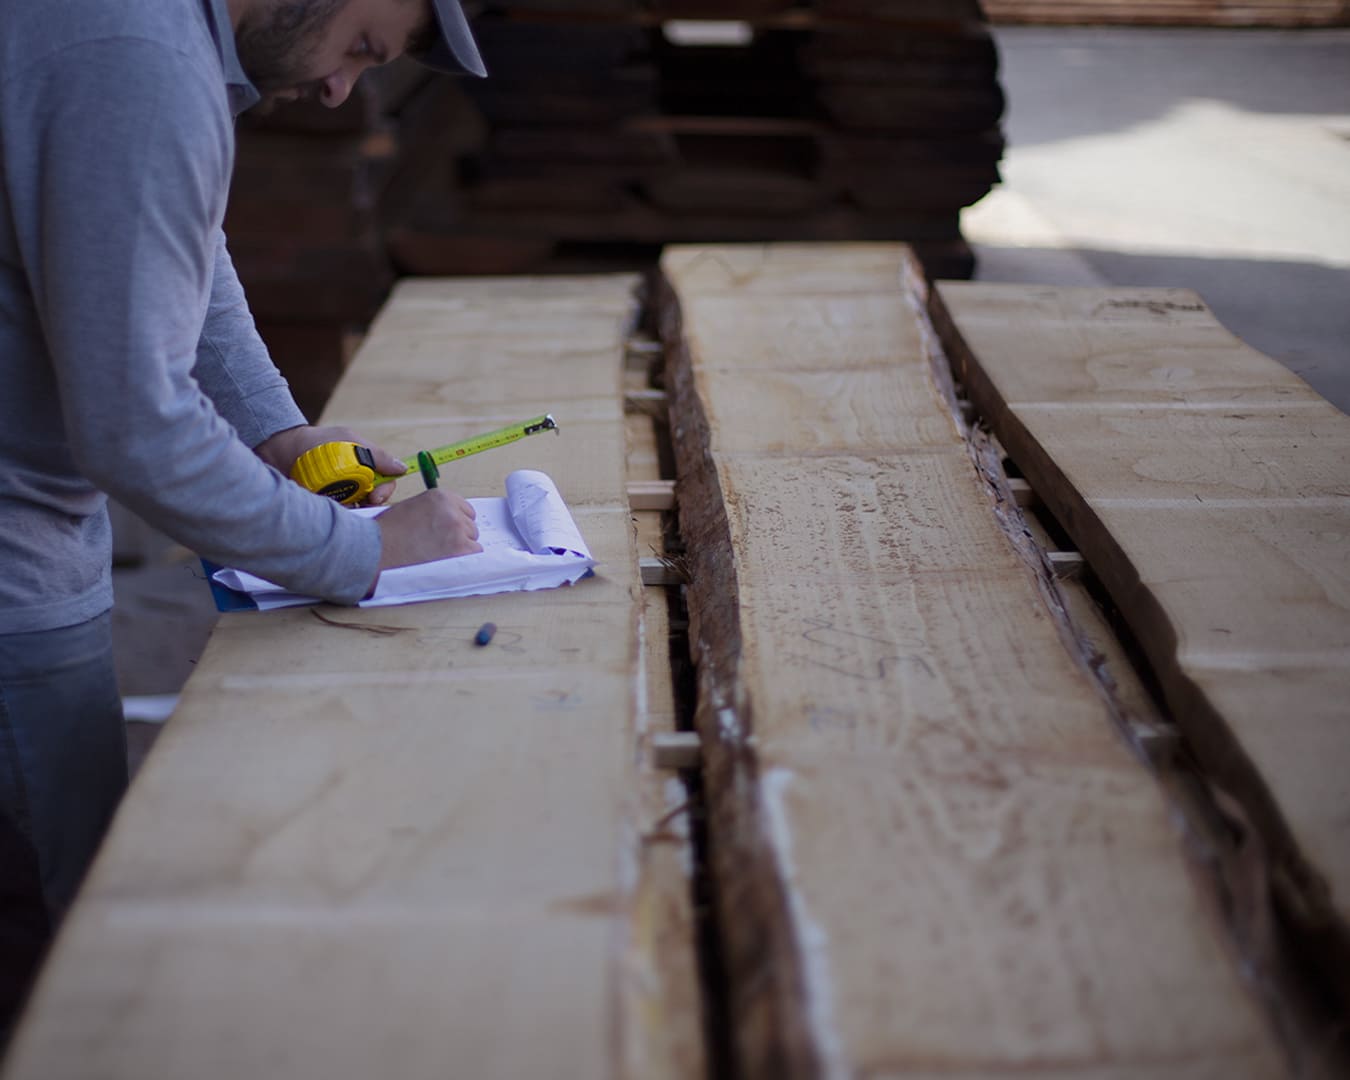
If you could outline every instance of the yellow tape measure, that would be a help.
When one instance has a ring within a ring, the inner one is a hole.
[[[291,478],[311,491],[327,496],[345,505],[354,505],[367,497],[377,485],[399,478],[381,474],[375,469],[373,456],[369,448],[353,442],[330,442],[310,449],[298,458],[291,471]],[[437,466],[490,449],[508,444],[530,435],[545,431],[559,431],[553,416],[546,414],[429,451],[421,451]],[[409,470],[417,467],[420,460],[417,454],[401,459]]]

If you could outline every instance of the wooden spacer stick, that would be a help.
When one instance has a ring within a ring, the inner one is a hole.
[[[1061,580],[1076,578],[1080,576],[1085,566],[1085,561],[1080,552],[1051,551],[1047,553],[1051,568],[1056,578]]]
[[[631,371],[645,372],[654,360],[664,352],[664,347],[661,342],[645,338],[634,337],[625,341],[624,358],[626,368]]]
[[[651,414],[655,409],[663,409],[667,405],[668,397],[664,390],[651,388],[625,390],[625,412],[630,414],[641,413]]]
[[[627,491],[630,509],[634,511],[654,510],[659,511],[667,511],[674,508],[675,503],[674,480],[658,480],[656,481],[635,481],[627,483]]]
[[[1035,504],[1038,500],[1035,492],[1027,480],[1014,477],[1008,479],[1008,485],[1016,505],[1022,508],[1027,508]]]
[[[698,767],[701,756],[701,741],[697,732],[687,731],[657,733],[652,735],[649,742],[652,763],[656,768],[678,770]]]
[[[677,586],[685,583],[684,576],[673,566],[665,560],[653,557],[639,558],[639,567],[643,586]]]

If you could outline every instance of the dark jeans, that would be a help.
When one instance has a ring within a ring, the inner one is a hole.
[[[55,928],[82,880],[127,784],[126,742],[112,653],[109,613],[80,625],[39,632],[0,636],[0,1045]]]

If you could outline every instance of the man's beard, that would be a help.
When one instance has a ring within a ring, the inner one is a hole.
[[[326,28],[347,0],[281,0],[257,16],[243,18],[235,33],[236,49],[242,69],[260,93],[267,95],[290,89],[304,89],[306,83],[314,81],[307,66]]]

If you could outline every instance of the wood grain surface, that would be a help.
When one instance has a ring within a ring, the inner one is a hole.
[[[5,1078],[237,1078],[617,1076],[680,1077],[701,1074],[700,1015],[694,978],[687,845],[672,829],[661,847],[645,844],[644,829],[668,809],[667,778],[638,765],[641,726],[662,713],[639,628],[666,658],[663,626],[644,615],[626,489],[622,362],[635,306],[633,277],[404,283],[384,309],[326,413],[401,455],[549,410],[562,428],[450,466],[441,482],[468,495],[499,495],[509,470],[540,467],[554,478],[599,562],[597,576],[570,588],[363,611],[330,607],[225,616],[129,796],[51,957],[4,1071]],[[491,619],[499,629],[488,648],[473,644],[476,627]]]
[[[1099,687],[1069,652],[1033,574],[997,521],[990,494],[935,375],[932,332],[919,305],[912,258],[901,245],[757,245],[666,249],[661,329],[670,349],[680,522],[691,565],[690,616],[697,661],[714,873],[738,1066],[746,1076],[1280,1076],[1283,1061],[1234,964],[1204,890],[1196,887],[1156,782],[1126,748]]]
[[[1296,919],[1326,931],[1334,977],[1346,986],[1344,923],[1350,910],[1350,642],[1350,420],[1281,364],[1245,345],[1222,327],[1196,294],[1184,290],[1027,288],[942,282],[934,293],[936,316],[974,402],[1106,585],[1156,671],[1169,706],[1214,782],[1240,800],[1271,852],[1277,884]]]

